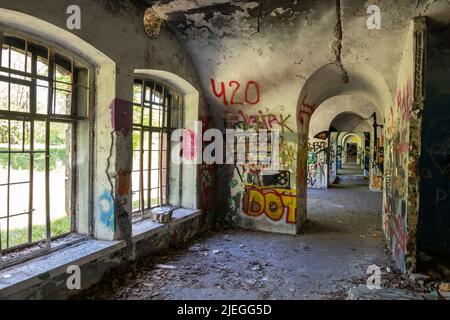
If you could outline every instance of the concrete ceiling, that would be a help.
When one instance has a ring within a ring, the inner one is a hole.
[[[309,132],[309,136],[312,137],[320,132],[329,130],[330,126],[339,126],[338,131],[347,132],[363,119],[369,119],[375,111],[377,114],[377,122],[382,122],[382,116],[373,103],[361,97],[352,95],[344,95],[342,96],[336,96],[325,101],[316,109],[311,118]],[[364,123],[371,123],[372,120],[368,121],[364,121],[354,130],[361,131],[370,131],[370,125],[368,129]],[[346,124],[346,120],[349,120],[349,124],[347,128]]]
[[[421,0],[416,7],[417,0],[380,0],[375,3],[381,8],[382,26],[381,30],[369,30],[366,24],[368,16],[367,7],[373,2],[364,0],[319,1],[307,0],[250,0],[246,1],[232,0],[167,0],[155,3],[151,1],[153,13],[161,18],[183,44],[195,65],[216,126],[221,127],[225,112],[237,112],[243,110],[247,112],[270,111],[275,108],[291,116],[288,125],[295,128],[297,102],[308,79],[325,66],[339,62],[344,70],[349,72],[354,81],[350,89],[344,84],[338,84],[340,75],[336,74],[329,91],[320,98],[320,102],[336,95],[357,93],[377,106],[380,118],[393,103],[392,98],[396,95],[399,65],[411,19],[419,14],[427,16],[440,23],[449,23],[450,3],[446,0]],[[231,81],[237,81],[243,86],[250,80],[257,82],[261,89],[261,101],[257,106],[247,107],[240,105],[225,106],[211,91],[211,79],[227,84]],[[336,32],[338,23],[343,27],[341,32]],[[341,50],[335,50],[340,44]]]
[[[370,132],[371,128],[370,122],[369,122],[368,118],[364,118],[356,114],[348,112],[345,112],[338,115],[331,123],[330,127],[334,128],[339,132]]]

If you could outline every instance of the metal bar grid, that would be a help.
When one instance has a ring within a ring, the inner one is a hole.
[[[170,158],[169,137],[173,129],[170,114],[171,109],[178,109],[179,105],[174,105],[174,91],[161,83],[145,79],[136,79],[135,85],[140,87],[140,103],[134,101],[133,105],[140,108],[138,117],[134,117],[133,126],[133,131],[139,134],[135,138],[139,137],[139,144],[138,149],[133,149],[133,156],[140,160],[132,163],[139,163],[139,168],[133,167],[132,173],[138,173],[139,179],[139,186],[138,190],[132,190],[133,195],[139,194],[139,207],[133,207],[134,213],[139,213],[140,220],[145,219],[147,210],[167,204],[168,198],[168,188],[164,182],[163,175],[165,171],[165,181],[168,182],[168,162]],[[157,187],[153,187],[152,172],[157,172]],[[156,204],[152,198],[152,193],[156,191]],[[148,153],[146,157],[147,162],[144,166],[144,152]],[[157,140],[158,147],[153,148],[154,143]],[[147,179],[147,185],[144,185],[144,175]],[[157,168],[152,168],[156,164],[152,162],[157,160]],[[171,94],[173,95],[171,99],[166,98]],[[153,156],[158,153],[157,159]],[[148,137],[148,141],[145,141],[145,137]],[[155,97],[160,95],[160,99]],[[135,119],[140,117],[139,121]],[[148,119],[144,118],[148,115]]]
[[[70,62],[70,68],[63,68],[70,72],[71,83],[56,80],[56,70],[55,53],[52,48],[47,48],[47,59],[45,63],[48,67],[47,76],[38,75],[38,54],[32,51],[28,41],[24,40],[25,45],[18,52],[24,56],[24,71],[13,69],[11,56],[12,46],[8,43],[8,64],[2,63],[2,54],[0,54],[0,80],[8,83],[8,100],[7,109],[0,109],[0,120],[4,120],[7,125],[7,151],[0,151],[0,155],[7,154],[6,183],[1,183],[0,187],[6,187],[6,215],[0,218],[0,222],[6,220],[6,247],[3,247],[2,228],[0,228],[0,268],[5,266],[3,254],[28,247],[45,241],[46,245],[45,251],[51,250],[51,240],[65,235],[51,236],[50,179],[50,169],[51,149],[50,132],[52,123],[66,123],[70,125],[72,136],[72,142],[76,139],[77,121],[89,120],[88,117],[77,117],[76,100],[73,91],[77,88],[83,88],[89,90],[88,86],[80,85],[77,81],[73,58]],[[33,201],[35,154],[45,154],[45,204],[46,236],[44,240],[33,241],[33,212],[35,212]],[[24,216],[28,215],[27,242],[11,246],[11,229],[10,218]],[[20,213],[11,213],[11,187],[28,184],[28,210]],[[29,155],[28,181],[12,181],[12,158],[13,154],[25,154]],[[24,111],[11,110],[11,84],[23,85],[29,88],[28,101],[27,100],[28,110]],[[67,91],[62,88],[57,88],[57,84],[71,85],[72,89],[69,114],[55,114],[53,108],[56,104],[55,95],[56,90]],[[74,194],[76,186],[76,144],[72,143],[70,148],[71,154],[71,167],[72,191],[70,201],[72,218],[70,232],[74,231],[75,222],[73,208]],[[42,86],[38,81],[46,81],[48,90],[47,101],[47,114],[37,114],[37,88]],[[45,150],[35,150],[35,121],[42,121],[45,125]],[[21,150],[11,148],[14,135],[12,131],[12,125],[14,121],[22,124],[21,133]],[[0,31],[0,49],[4,46],[6,36]]]
[[[50,203],[50,138],[50,132],[51,128],[49,119],[47,118],[45,122],[45,152],[46,150],[45,158],[45,204],[46,226],[46,244],[48,249],[52,248],[51,247],[51,226]],[[55,95],[52,90],[49,89],[54,87],[53,81],[55,75],[54,54],[53,49],[49,49],[48,54],[48,71],[49,75],[47,109],[47,113],[50,114],[52,113],[54,97]]]
[[[153,107],[152,109],[153,103],[153,96],[155,92],[156,86],[155,88],[155,84],[153,84],[153,87],[149,87],[150,92],[150,96],[149,121],[149,126],[153,128]],[[151,171],[147,169],[146,170],[148,175],[147,176],[147,185],[148,183],[147,190],[147,207],[151,208],[152,207],[151,196]],[[149,137],[148,146],[148,168],[151,168],[152,164],[152,149],[153,131],[152,131],[148,133]],[[144,79],[143,84],[143,92],[146,92],[147,88],[147,85],[148,81]],[[144,213],[142,216],[143,220],[145,218]],[[144,188],[143,184],[140,188]],[[143,101],[143,106],[145,103],[145,101]],[[143,175],[144,173],[145,172],[140,173]],[[144,100],[145,98],[145,93],[144,95]],[[144,122],[144,119],[141,120]]]
[[[162,152],[163,148],[163,144],[164,134],[161,132],[159,135],[159,150],[161,150],[162,151],[157,153],[159,153],[159,174],[158,179],[159,179],[158,183],[159,189],[159,204],[163,206],[163,199],[162,190],[163,192],[162,183],[163,159],[163,155]],[[166,126],[165,119],[165,113],[166,109],[163,105],[162,112],[162,127]],[[165,96],[165,88],[163,85],[162,90],[162,95],[163,103],[164,105],[166,101]]]

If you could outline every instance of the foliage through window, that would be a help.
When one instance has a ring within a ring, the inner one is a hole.
[[[48,47],[9,35],[0,33],[1,54],[0,59],[0,240],[0,263],[2,254],[42,242],[44,250],[50,248],[51,240],[74,231],[75,191],[77,171],[76,158],[77,125],[88,118],[87,110],[88,82],[87,70],[78,65],[74,60]]]
[[[173,130],[180,127],[182,112],[182,98],[175,90],[158,82],[142,79],[137,79],[134,84],[133,91],[133,174],[132,178],[133,190],[133,220],[139,220],[147,217],[150,209],[168,204],[169,191],[168,187],[170,151],[170,136]]]

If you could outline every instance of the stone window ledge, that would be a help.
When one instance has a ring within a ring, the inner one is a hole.
[[[66,273],[69,266],[75,265],[80,267],[103,257],[108,256],[126,247],[126,241],[121,240],[117,241],[109,241],[90,239],[86,240],[47,254],[15,265],[4,269],[0,270],[0,299],[11,296],[26,289]],[[189,209],[178,209],[173,212],[173,218],[169,223],[163,224],[157,223],[150,220],[141,221],[133,224],[132,240],[133,244],[160,232],[165,232],[168,228],[176,226],[184,222],[195,218],[201,215],[201,210]]]
[[[132,234],[132,242],[135,243],[145,239],[159,232],[163,232],[170,228],[180,224],[188,220],[196,218],[202,214],[201,210],[195,209],[190,209],[180,208],[175,210],[174,210],[172,218],[170,222],[163,224],[155,222],[149,219],[144,220],[133,223]]]
[[[67,268],[72,265],[81,266],[125,247],[126,241],[107,241],[88,239],[85,241],[74,245],[13,266],[0,271],[0,298],[9,296],[38,284],[48,279],[56,277],[67,272]]]

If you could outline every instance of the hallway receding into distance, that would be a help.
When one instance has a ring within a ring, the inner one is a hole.
[[[332,186],[332,187],[336,187],[336,185],[348,184],[361,185],[365,185],[369,186],[369,180],[364,177],[364,173],[360,165],[351,162],[341,166],[343,167],[337,170],[337,178]],[[382,199],[380,199],[381,204]]]
[[[450,0],[94,0],[0,0],[0,300],[136,299],[141,300],[338,300],[405,299],[450,300]]]
[[[381,193],[373,193],[365,186],[347,184],[327,190],[308,190],[309,217],[304,235],[291,236],[253,231],[232,230],[218,232],[192,242],[185,248],[173,251],[149,262],[145,263],[145,267],[130,268],[121,272],[115,272],[96,290],[78,298],[113,299],[242,299],[346,299],[349,288],[366,283],[368,266],[377,264],[386,276],[384,282],[393,280],[386,268],[394,272],[394,264],[383,241],[383,233],[380,225],[381,215]],[[133,273],[128,280],[120,284],[114,280],[117,274],[126,274]],[[111,292],[111,283],[116,284]],[[348,172],[353,172],[350,165]]]

